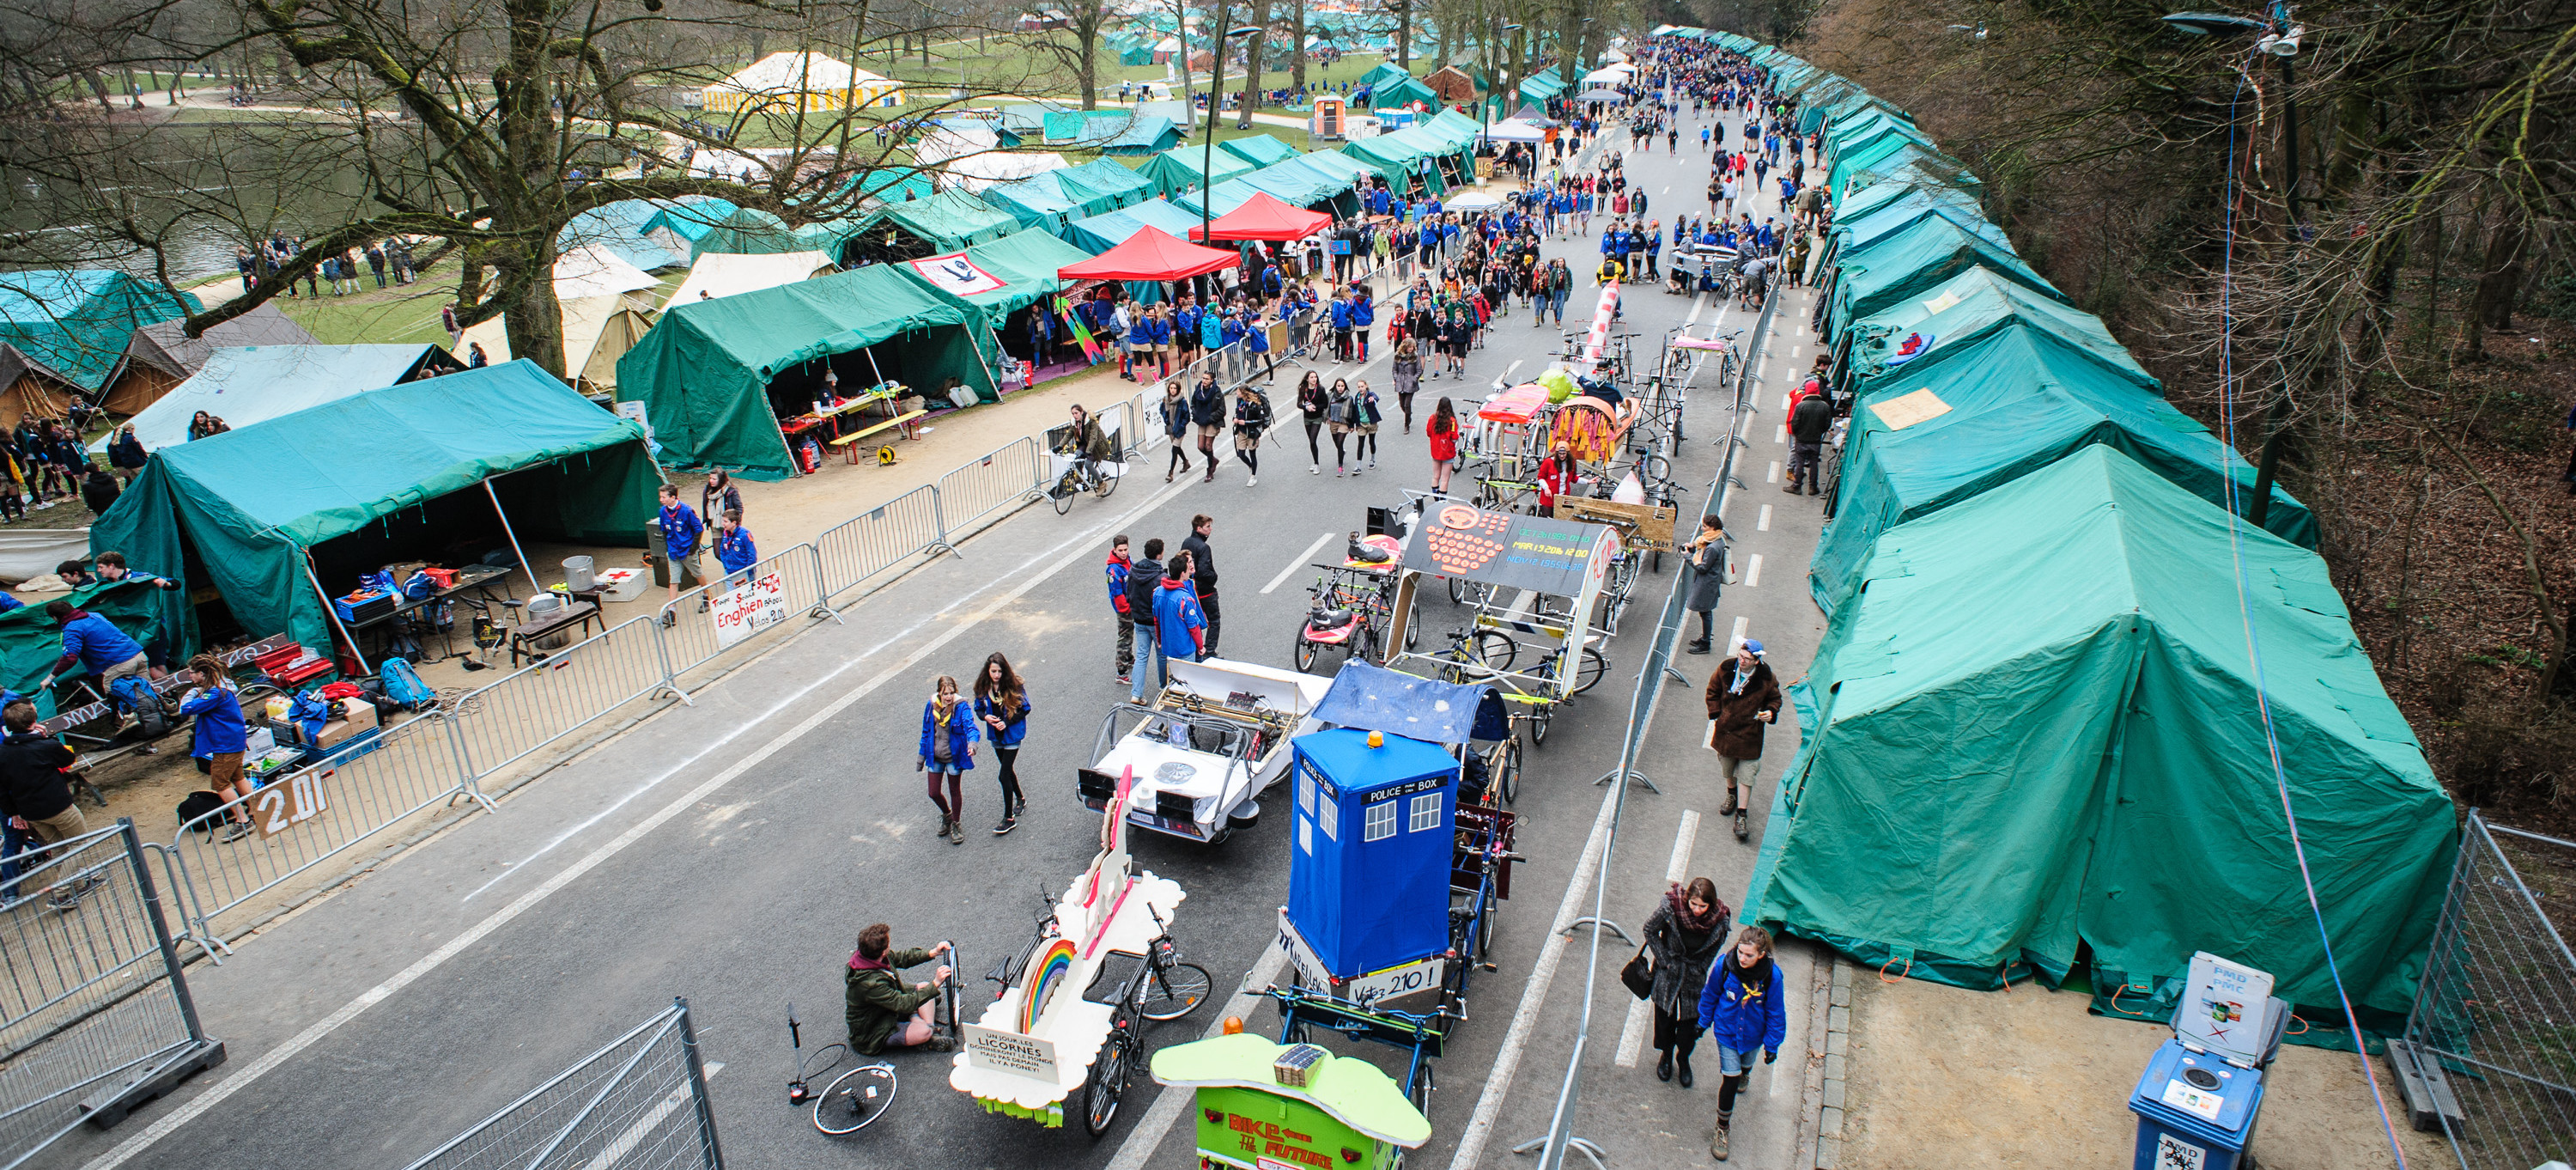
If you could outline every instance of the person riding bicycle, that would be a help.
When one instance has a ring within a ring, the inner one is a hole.
[[[1071,426],[1066,438],[1064,453],[1074,456],[1074,470],[1083,482],[1096,478],[1098,464],[1111,461],[1113,454],[1110,441],[1096,419],[1089,415],[1081,405],[1075,404],[1070,407]]]
[[[1758,308],[1764,301],[1768,272],[1775,262],[1768,256],[1753,255],[1740,265],[1738,271],[1741,281],[1742,301],[1746,308]]]
[[[920,965],[948,951],[944,942],[930,949],[890,950],[890,927],[878,922],[860,931],[845,973],[845,1021],[851,1050],[867,1055],[879,1055],[892,1048],[921,1047],[937,1053],[953,1050],[956,1040],[935,1018],[940,985],[951,977],[950,966],[939,965],[932,980],[905,987],[898,971]]]

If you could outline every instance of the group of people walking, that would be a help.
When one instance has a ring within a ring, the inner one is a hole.
[[[412,283],[417,274],[412,241],[403,237],[392,237],[346,248],[337,254],[323,256],[313,267],[300,274],[306,296],[319,297],[321,282],[328,281],[332,295],[350,295],[363,291],[362,276],[371,274],[376,288]],[[255,244],[236,247],[235,263],[245,294],[278,277],[308,247],[307,240],[278,233]],[[285,297],[298,298],[297,280],[289,278],[281,291]]]

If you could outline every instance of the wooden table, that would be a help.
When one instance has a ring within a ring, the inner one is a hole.
[[[588,601],[575,601],[536,620],[525,620],[511,628],[508,643],[508,653],[514,667],[524,657],[531,661],[542,661],[550,652],[536,648],[533,644],[536,640],[562,632],[569,626],[578,625],[586,630],[600,621],[600,608]]]

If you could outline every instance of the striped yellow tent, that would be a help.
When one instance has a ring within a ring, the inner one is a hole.
[[[903,104],[902,83],[819,53],[778,52],[768,55],[702,91],[702,106],[708,112],[721,114],[775,107],[779,112],[836,110],[864,106],[897,106]]]

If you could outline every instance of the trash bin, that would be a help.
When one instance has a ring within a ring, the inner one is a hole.
[[[593,558],[589,556],[575,556],[562,561],[567,589],[576,593],[594,590],[597,585]]]
[[[2163,1043],[2150,1061],[2129,1103],[2139,1120],[2133,1170],[2234,1170],[2244,1163],[2252,1141],[2264,1091],[2262,1070],[2237,1067],[2211,1054],[2194,1052],[2178,1039]]]

